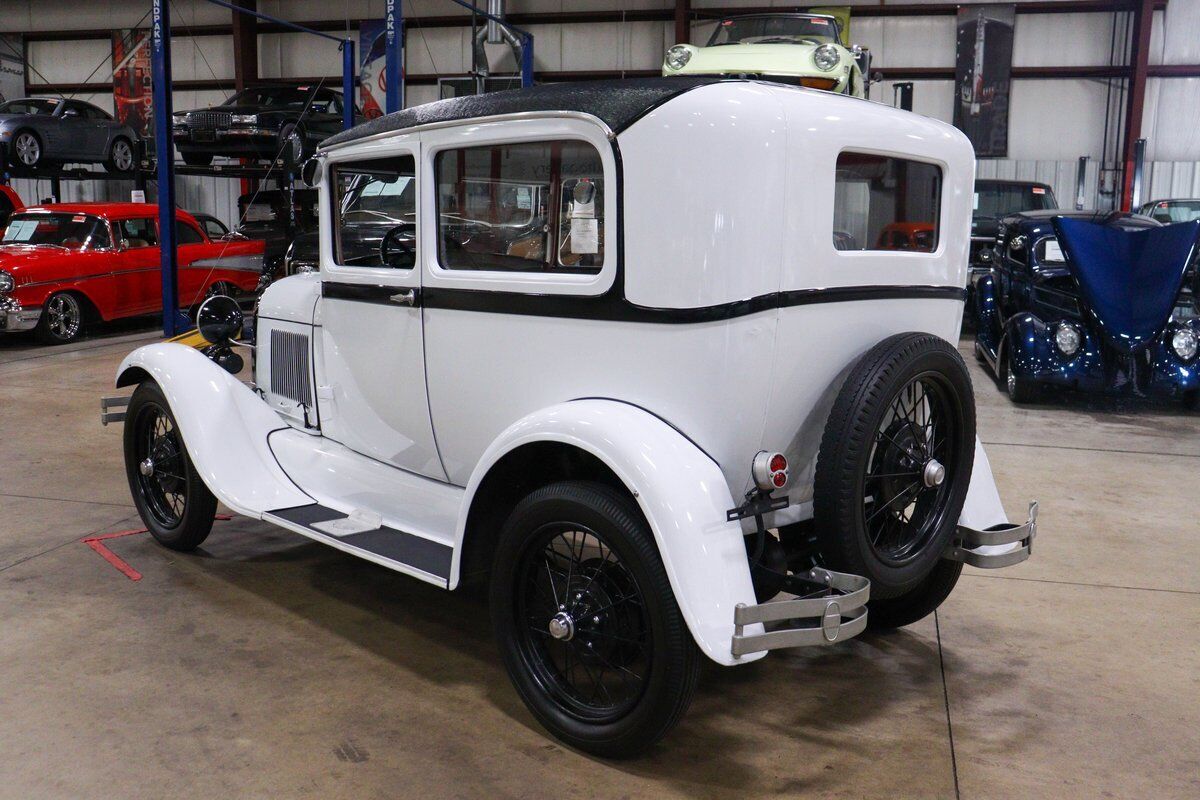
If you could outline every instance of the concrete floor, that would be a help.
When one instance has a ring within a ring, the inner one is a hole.
[[[200,553],[180,557],[140,533],[108,541],[110,548],[144,576],[132,582],[80,541],[83,537],[140,527],[123,478],[119,427],[100,428],[97,407],[123,354],[153,335],[125,330],[67,348],[40,348],[24,337],[0,341],[0,798],[225,797],[729,797],[1197,798],[1200,792],[1200,419],[1172,407],[1065,400],[1032,408],[1013,408],[962,349],[975,374],[980,429],[1012,518],[1023,517],[1026,497],[1042,500],[1042,534],[1031,562],[994,574],[969,569],[939,615],[893,635],[868,634],[835,649],[781,652],[742,669],[706,668],[696,702],[673,735],[642,760],[608,764],[562,748],[544,734],[521,705],[499,665],[480,602],[434,589],[291,534],[240,518],[220,523]]]

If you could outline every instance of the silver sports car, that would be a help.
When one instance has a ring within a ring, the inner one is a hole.
[[[68,99],[23,98],[0,103],[0,146],[5,147],[8,164],[21,170],[30,171],[51,163],[103,163],[110,172],[129,172],[135,168],[135,143],[139,139],[133,129],[114,120],[108,113],[86,102]]]

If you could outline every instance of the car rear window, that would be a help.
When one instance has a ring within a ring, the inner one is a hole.
[[[893,251],[934,252],[939,240],[942,173],[938,166],[924,162],[881,155],[844,151],[837,156],[832,240],[835,248],[842,251]]]

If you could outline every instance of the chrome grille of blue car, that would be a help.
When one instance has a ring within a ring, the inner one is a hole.
[[[205,111],[201,112],[192,112],[187,115],[186,120],[187,125],[192,128],[208,129],[229,128],[232,123],[232,113],[228,112],[220,112]]]
[[[272,393],[292,400],[306,406],[311,406],[312,402],[310,358],[309,353],[309,337],[303,334],[274,330],[270,334],[270,387]]]

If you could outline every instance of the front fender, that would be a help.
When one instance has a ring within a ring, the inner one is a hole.
[[[756,603],[740,524],[726,520],[726,511],[736,506],[719,465],[681,433],[647,411],[619,401],[592,399],[561,403],[533,413],[509,427],[491,444],[474,470],[466,488],[451,571],[451,587],[457,584],[468,512],[476,492],[492,467],[505,455],[519,447],[538,442],[555,442],[571,445],[592,454],[612,470],[633,495],[653,532],[671,587],[695,641],[709,658],[724,665],[746,663],[761,657],[763,653],[735,658],[731,655],[735,605]]]
[[[315,501],[296,487],[279,466],[267,443],[270,432],[289,427],[247,386],[193,348],[176,343],[159,343],[141,347],[128,355],[118,368],[116,385],[121,388],[150,378],[160,386],[168,402],[191,460],[207,486],[222,503],[240,514],[260,518],[265,511],[310,504]]]

